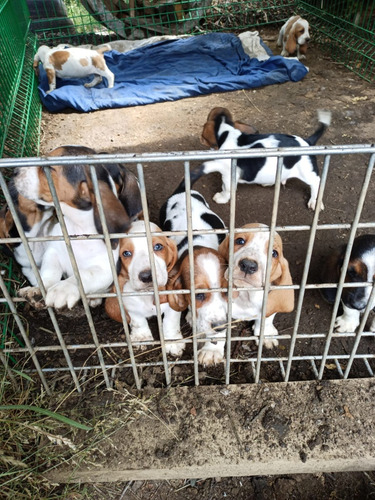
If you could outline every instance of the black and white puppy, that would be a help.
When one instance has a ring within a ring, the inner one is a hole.
[[[345,277],[345,283],[356,283],[373,282],[375,274],[375,234],[368,234],[357,237],[354,241]],[[362,287],[343,287],[341,298],[343,309],[343,314],[336,319],[335,327],[337,332],[354,332],[360,323],[360,315],[366,307],[368,302],[372,287],[370,285]],[[346,245],[343,245],[326,260],[321,279],[325,282],[335,283],[339,280],[346,249]],[[325,288],[321,290],[324,298],[330,303],[334,303],[336,296],[337,288]],[[375,319],[370,326],[370,331],[375,331]]]
[[[215,337],[225,337],[227,325],[227,297],[224,292],[216,291],[201,292],[197,290],[195,299],[197,318],[197,336],[213,338],[213,342],[207,340],[198,352],[198,361],[206,366],[215,364],[223,361],[225,340],[215,340]],[[227,284],[225,273],[227,267],[225,259],[219,254],[218,249],[220,243],[224,238],[226,234],[209,234],[193,234],[194,285],[196,290],[226,288]],[[164,231],[187,231],[187,214],[185,184],[184,180],[163,206],[160,212],[160,225]],[[167,290],[191,290],[190,265],[188,251],[188,239],[186,235],[170,236],[176,241],[178,252],[178,260],[170,275]],[[226,229],[224,223],[209,207],[203,196],[198,191],[191,191],[192,230]],[[182,312],[187,309],[191,312],[191,294],[169,294],[168,299],[169,305],[176,311]],[[188,313],[187,321],[190,321],[192,315]]]
[[[319,126],[312,136],[306,139],[293,135],[277,134],[255,134],[244,132],[235,126],[231,113],[225,108],[214,108],[210,112],[202,133],[201,142],[208,144],[217,144],[220,150],[254,149],[259,148],[268,148],[303,147],[315,145],[330,124],[332,114],[328,111],[318,111]],[[284,156],[281,178],[283,185],[289,178],[297,178],[310,186],[311,193],[307,207],[315,211],[316,201],[320,180],[316,157],[307,155]],[[277,157],[242,158],[237,160],[237,182],[248,184],[260,184],[266,186],[274,185],[277,171]],[[231,159],[219,159],[205,162],[191,171],[191,181],[194,182],[204,175],[218,171],[222,177],[222,192],[216,193],[213,198],[216,203],[226,203],[230,200]]]

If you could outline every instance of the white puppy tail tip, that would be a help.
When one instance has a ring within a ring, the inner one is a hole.
[[[319,122],[326,126],[329,126],[331,122],[331,118],[332,114],[331,111],[323,110],[318,110],[318,118]]]

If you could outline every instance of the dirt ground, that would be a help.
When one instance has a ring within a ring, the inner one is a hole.
[[[321,141],[320,145],[365,144],[374,143],[375,121],[375,88],[324,54],[312,43],[307,55],[308,75],[298,83],[291,82],[257,89],[215,94],[159,104],[94,112],[84,114],[71,111],[55,114],[43,113],[41,145],[41,155],[63,144],[80,144],[111,153],[139,153],[201,150],[200,133],[208,113],[215,106],[227,106],[237,119],[251,123],[262,132],[282,132],[308,137],[316,129],[316,109],[332,110],[332,124]],[[110,486],[103,492],[102,485],[90,486],[91,498],[176,499],[180,498],[281,499],[342,499],[371,498],[375,491],[373,476],[362,473],[330,474],[244,478],[222,478],[165,482],[135,482]],[[352,221],[368,160],[364,155],[333,156],[324,199],[325,209],[320,218],[320,223],[348,223]],[[273,188],[240,185],[237,194],[236,227],[251,222],[270,223],[273,197]],[[281,191],[277,225],[311,225],[313,213],[306,208],[309,193],[307,186],[297,181],[289,181]],[[182,177],[182,169],[158,164],[144,169],[151,219],[157,222],[159,209],[165,200],[173,191]],[[331,309],[316,291],[306,293],[300,327],[301,332],[324,332],[328,328]],[[302,275],[308,237],[308,231],[283,233],[284,251],[289,261],[294,282],[299,283]],[[318,231],[309,276],[309,283],[318,283],[323,258],[347,237],[346,231]],[[199,181],[194,187],[204,194],[214,210],[228,223],[229,205],[216,205],[211,199],[220,188],[220,177],[214,174]],[[42,313],[38,318],[30,311],[30,335],[39,346],[51,344],[51,339],[40,326],[45,320]],[[97,325],[105,325],[99,335],[102,341],[119,334],[119,327],[109,325],[102,308],[93,313]],[[373,180],[361,216],[361,222],[374,221],[375,190]],[[62,318],[66,343],[76,343],[78,336],[83,343],[78,321],[72,327],[69,318]],[[297,341],[296,354],[321,353],[321,340]],[[294,366],[291,379],[297,380],[314,378],[310,365],[301,363]],[[294,313],[277,317],[275,324],[280,331],[290,333],[294,319]],[[340,354],[349,352],[352,341],[339,339],[333,342],[331,351]],[[252,374],[240,365],[233,378],[234,382],[253,382]],[[268,29],[259,33],[277,55],[275,31]],[[277,381],[282,380],[278,369],[270,369],[262,373],[262,380]],[[160,375],[144,370],[145,384],[162,384]],[[207,383],[223,383],[221,369],[207,373]],[[371,339],[362,341],[359,348],[362,352],[373,352],[375,342]],[[369,376],[362,365],[354,363],[352,377]],[[186,379],[187,374],[176,369],[174,381],[181,384]],[[288,342],[282,340],[275,356],[285,355]],[[255,346],[240,345],[237,355],[246,354]],[[123,382],[129,381],[125,372]]]

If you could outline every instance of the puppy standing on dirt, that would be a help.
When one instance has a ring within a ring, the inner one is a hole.
[[[74,164],[65,166],[59,165],[51,166],[51,174],[69,235],[93,235],[103,233],[92,182],[89,165]],[[109,233],[122,233],[128,230],[132,222],[142,210],[141,200],[137,181],[134,175],[121,164],[95,165],[99,188]],[[47,243],[41,259],[40,274],[47,293],[46,298],[46,305],[60,309],[66,307],[71,308],[81,299],[77,280],[74,274],[65,241],[53,240]],[[100,239],[71,240],[73,251],[84,290],[86,294],[106,292],[113,281],[112,273],[105,243]],[[49,208],[54,207],[54,203],[44,170],[41,166],[17,168],[15,173],[14,184],[20,195],[42,206]],[[58,156],[93,155],[95,151],[89,148],[78,146],[57,147],[48,156]],[[40,297],[39,287],[27,287],[20,290],[19,294],[35,305],[35,297]],[[57,220],[48,233],[49,236],[61,236],[63,232]],[[118,240],[112,240],[113,258],[117,261],[119,252]],[[98,305],[102,299],[92,299],[89,305]]]
[[[152,274],[147,240],[146,236],[125,237],[120,240],[119,273],[119,285],[122,292],[141,292],[153,290]],[[122,298],[131,332],[131,340],[135,342],[153,340],[153,336],[148,323],[148,319],[157,314],[153,295],[127,295]],[[169,273],[177,261],[177,248],[175,243],[172,239],[162,236],[152,236],[152,242],[156,272],[156,280],[160,290],[165,290]],[[170,307],[167,300],[160,296],[160,306],[163,316],[163,332],[165,340],[175,340],[171,343],[166,342],[166,352],[179,358],[183,352],[185,344],[177,341],[182,338],[180,331],[180,314]],[[105,307],[107,314],[113,319],[122,323],[121,315],[117,297],[106,298]],[[144,221],[135,221],[131,227],[127,235],[145,234],[146,229]],[[161,232],[160,228],[151,222],[149,229],[153,232]]]
[[[345,278],[345,283],[363,283],[368,282],[373,283],[375,275],[375,234],[366,234],[358,237],[354,240],[348,265]],[[343,315],[336,317],[335,327],[337,332],[354,332],[360,323],[360,315],[367,306],[372,287],[373,286],[369,285],[364,287],[344,287],[342,291],[341,300],[343,308]],[[338,250],[330,255],[326,260],[322,275],[322,281],[332,283],[338,283],[346,250],[346,245],[342,245]],[[323,296],[328,302],[333,304],[336,298],[337,288],[323,288],[321,291]],[[370,327],[370,331],[375,331],[375,318]]]
[[[306,54],[310,38],[309,25],[308,21],[297,15],[290,17],[288,21],[281,27],[277,43],[279,47],[283,47],[281,54],[284,57],[293,56],[293,54],[297,52],[297,58],[300,60],[306,58]]]
[[[294,147],[315,145],[330,124],[331,113],[327,111],[318,111],[319,127],[307,140],[294,135],[276,134],[255,134],[241,131],[236,127],[231,114],[226,108],[214,108],[210,112],[206,123],[203,128],[201,141],[210,144],[217,144],[220,150],[229,150],[265,148]],[[308,208],[315,210],[320,180],[316,157],[306,155],[284,156],[281,175],[281,181],[284,185],[289,178],[297,178],[310,186],[311,192]],[[277,171],[277,157],[251,157],[237,159],[237,182],[247,184],[260,184],[266,186],[274,185]],[[194,182],[204,175],[218,171],[222,177],[222,192],[214,194],[213,200],[218,203],[227,203],[230,198],[231,170],[231,158],[207,161],[191,171],[191,182]]]
[[[207,340],[198,352],[198,361],[207,366],[222,362],[224,358],[224,349],[225,341],[221,340],[216,341],[214,337],[225,337],[227,324],[227,298],[224,292],[217,291],[197,292],[195,298],[197,318],[197,335],[212,338],[214,341]],[[224,239],[224,234],[203,234],[193,236],[194,284],[196,290],[203,289],[227,288],[227,282],[224,276],[226,265],[224,258],[217,251],[220,241]],[[162,207],[160,215],[160,223],[164,231],[187,231],[187,215],[185,185],[184,180],[173,194]],[[168,285],[168,290],[190,290],[191,286],[187,236],[172,236],[177,244],[179,259],[171,275]],[[225,229],[224,223],[209,207],[203,196],[196,191],[191,191],[192,225],[193,230]],[[191,294],[173,294],[168,296],[168,300],[171,307],[180,313],[188,308],[191,313]]]
[[[41,62],[47,75],[49,86],[49,90],[45,93],[49,93],[56,89],[56,76],[63,79],[67,79],[82,78],[94,75],[93,81],[83,84],[87,89],[97,85],[102,81],[102,77],[106,77],[108,84],[108,88],[114,87],[114,74],[107,68],[103,53],[112,49],[108,46],[95,50],[76,47],[64,48],[59,47],[53,48],[43,45],[38,50],[34,57],[33,67],[37,76],[39,76],[39,63]]]
[[[234,233],[233,282],[233,287],[248,287],[261,288],[265,286],[265,280],[270,231],[257,231],[253,232]],[[233,291],[232,314],[233,319],[248,321],[255,320],[254,331],[255,336],[260,336],[261,314],[264,294],[263,290],[249,290]],[[277,312],[291,312],[294,307],[294,291],[290,289],[276,289],[269,292],[267,299],[267,305],[264,332],[264,345],[267,349],[278,345],[278,339],[270,338],[275,336],[279,333],[272,323]],[[288,262],[284,256],[281,237],[276,233],[273,244],[271,273],[270,278],[271,285],[280,286],[292,285],[292,279],[290,274]],[[219,251],[228,261],[229,253],[229,235],[219,246]],[[251,223],[242,228],[268,228],[263,224]]]

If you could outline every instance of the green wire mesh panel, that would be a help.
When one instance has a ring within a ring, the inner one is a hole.
[[[375,2],[371,0],[311,0],[298,2],[314,30],[313,35],[315,41],[321,44],[322,50],[328,53],[332,59],[342,63],[351,70],[369,82],[373,82],[375,78]]]
[[[43,29],[35,29],[41,43],[53,45],[64,42],[68,42],[73,44],[86,43],[98,44],[120,38],[127,39],[141,39],[157,35],[197,34],[212,31],[239,31],[253,27],[285,20],[295,8],[297,1],[267,0],[256,1],[252,0],[207,0],[193,1],[183,0],[178,2],[174,0],[65,0],[66,11],[68,16],[73,22],[74,27],[66,22],[63,26],[64,17],[55,18],[60,27],[49,30]]]
[[[29,156],[37,153],[39,145],[39,132],[41,108],[35,83],[35,78],[32,71],[32,60],[37,44],[36,36],[29,33],[29,14],[24,0],[6,0],[0,7],[0,42],[2,57],[2,62],[0,69],[0,156]]]

